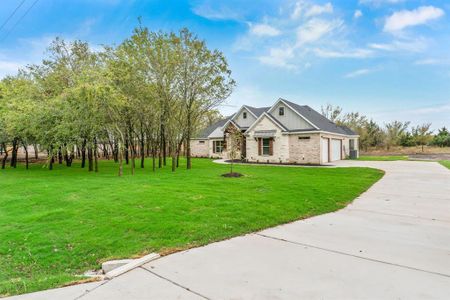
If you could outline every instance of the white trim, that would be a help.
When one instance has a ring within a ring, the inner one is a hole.
[[[359,135],[348,135],[337,133],[330,132],[326,131],[319,130],[317,131],[300,131],[284,132],[281,134],[288,134],[286,135],[295,134],[307,134],[318,133],[334,135],[341,136],[349,138],[359,138]]]
[[[282,132],[286,130],[282,124],[281,124],[277,121],[271,116],[267,112],[263,112],[255,121],[245,132],[246,133],[250,131],[264,116],[267,116],[272,123],[273,123],[280,128]]]
[[[281,102],[295,113],[305,120],[308,123],[316,129],[319,130],[321,129],[318,127],[302,115],[299,112],[293,108],[287,103],[286,103],[284,99],[280,98],[275,102],[275,104],[267,111],[270,112],[271,112],[279,102]]]

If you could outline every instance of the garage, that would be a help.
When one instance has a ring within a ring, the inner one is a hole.
[[[329,139],[327,138],[322,138],[321,141],[322,161],[322,163],[326,163],[329,162]]]
[[[342,151],[342,140],[338,139],[331,139],[331,152],[330,150],[331,156],[331,160],[329,161],[335,161],[340,160],[343,158],[341,157]]]

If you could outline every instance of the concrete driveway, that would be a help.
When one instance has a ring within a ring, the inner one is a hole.
[[[337,166],[368,166],[385,170],[387,175],[345,209],[332,213],[280,226],[252,234],[167,256],[151,262],[109,281],[93,283],[20,296],[20,299],[276,299],[450,299],[450,171],[437,163],[404,161],[392,162],[376,162],[342,161]]]

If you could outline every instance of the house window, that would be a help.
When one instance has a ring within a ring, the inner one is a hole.
[[[213,152],[216,153],[222,153],[223,151],[223,143],[225,142],[221,141],[213,141]]]
[[[243,112],[243,119],[246,119],[247,117],[247,112]]]
[[[266,138],[265,137],[262,141],[262,154],[265,155],[270,155],[270,139]]]
[[[279,107],[279,116],[284,116],[284,107]]]
[[[205,144],[205,141],[199,141],[199,144]]]
[[[299,136],[298,139],[301,140],[310,140],[310,136]]]

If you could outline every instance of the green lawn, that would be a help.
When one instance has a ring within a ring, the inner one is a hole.
[[[450,169],[450,160],[441,160],[443,161],[440,161],[438,162],[449,169]]]
[[[52,172],[39,165],[32,165],[28,171],[23,168],[0,170],[0,295],[12,295],[60,286],[81,279],[75,275],[90,269],[98,269],[101,262],[114,258],[126,258],[151,252],[168,252],[206,244],[283,223],[341,209],[383,176],[381,171],[367,168],[305,168],[262,166],[236,166],[235,170],[247,176],[240,178],[224,178],[220,176],[228,170],[229,166],[216,164],[206,159],[196,159],[193,163],[194,168],[189,171],[181,168],[172,174],[169,166],[154,173],[149,169],[137,169],[133,177],[127,167],[123,178],[117,177],[117,166],[111,161],[100,161],[100,173],[89,173],[79,168],[79,164],[75,162],[72,168],[56,165]]]
[[[361,156],[356,160],[367,161],[395,161],[404,160],[408,160],[408,156]]]

